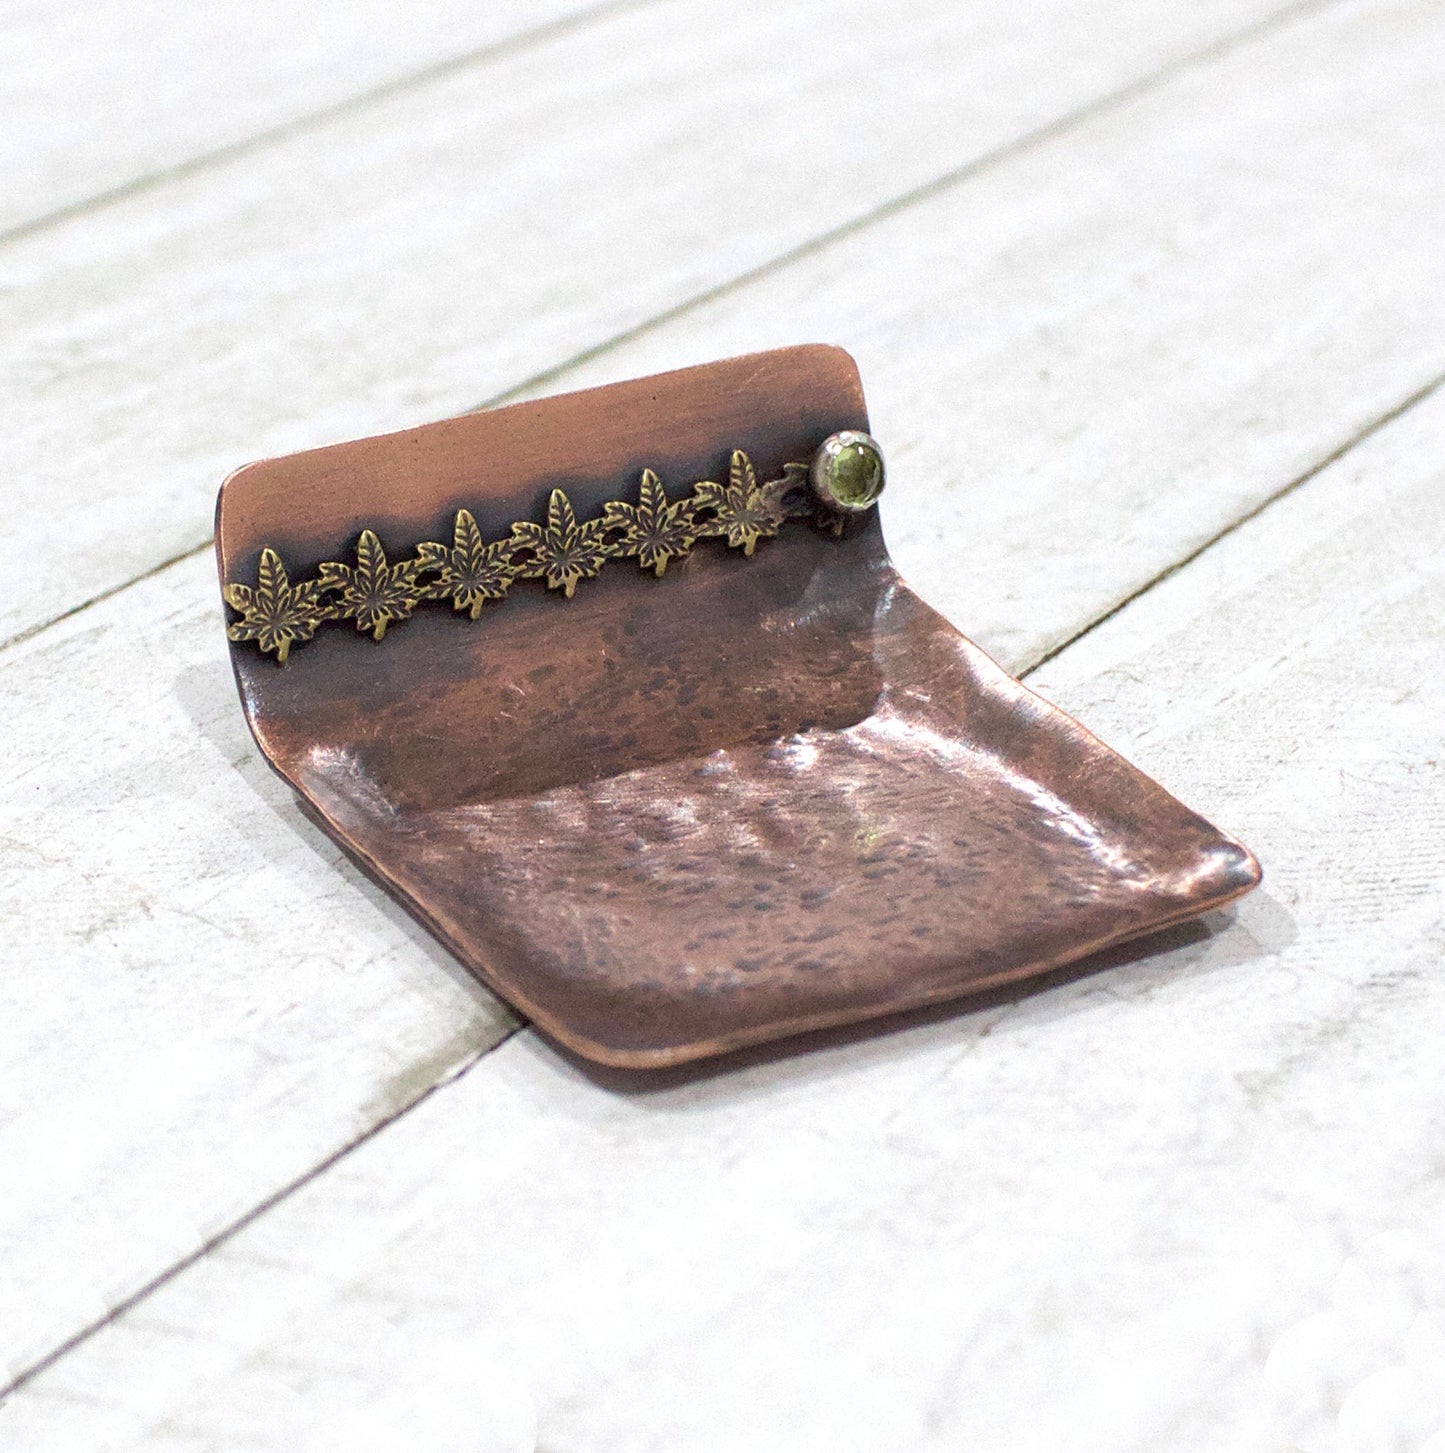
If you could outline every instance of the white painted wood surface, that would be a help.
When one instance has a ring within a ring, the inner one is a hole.
[[[24,742],[6,804],[14,891],[31,902],[15,952],[24,963],[48,963],[59,991],[35,1003],[28,979],[11,979],[11,1050],[0,1070],[0,1100],[27,1106],[0,1129],[0,1162],[23,1160],[71,1126],[51,1179],[0,1212],[0,1326],[4,1367],[17,1374],[56,1346],[491,1042],[501,1021],[485,992],[437,977],[438,954],[373,895],[368,913],[357,905],[358,880],[298,822],[250,749],[228,683],[209,559],[200,555],[0,654]],[[158,506],[166,485],[154,477],[124,506],[127,517]],[[123,1094],[114,1085],[150,1056],[166,1072]],[[188,336],[188,317],[164,312],[148,318],[157,337]],[[74,703],[105,699],[114,705],[99,723]],[[681,334],[669,363],[711,340]],[[186,488],[209,507],[210,487],[201,473]],[[299,923],[322,952],[294,951]],[[1125,588],[1111,579],[1112,592],[1089,600],[1095,614]],[[125,445],[108,438],[105,459],[118,468]],[[914,364],[922,377],[942,362],[918,351]],[[143,417],[158,420],[168,405],[157,393]],[[173,469],[185,462],[187,445],[171,439]],[[337,379],[318,365],[317,384],[334,389]],[[186,942],[183,977],[174,962],[177,942]],[[215,775],[221,763],[240,765],[244,775]],[[1027,49],[1016,30],[1002,28],[1010,46]],[[162,632],[129,636],[136,620]],[[150,533],[138,528],[131,537],[153,551]],[[52,532],[36,550],[60,550]],[[399,371],[388,386],[416,382]]]
[[[681,0],[620,13],[492,56],[198,172],[0,247],[0,376],[6,377],[8,535],[30,563],[24,579],[0,583],[0,642],[51,619],[206,540],[219,478],[245,459],[411,424],[474,406],[877,207],[996,152],[1271,16],[1281,0],[1234,0],[1183,14],[1157,0],[1053,0],[1024,28],[1007,0],[964,6],[866,0]],[[869,55],[869,66],[839,70],[839,46]]]
[[[1024,669],[1445,372],[1445,104],[1445,5],[1340,5],[1197,67],[1002,164],[699,306],[547,384],[577,386],[654,371],[693,347],[705,358],[812,337],[843,337],[861,365],[873,421],[902,487],[888,499],[889,549],[922,595],[1013,669]]]
[[[1411,1316],[1382,1330],[1363,1375],[1409,1360],[1406,1332],[1434,1294],[1445,1315],[1445,1185],[1441,1184],[1445,939],[1439,623],[1445,613],[1445,396],[1437,394],[1057,657],[1041,685],[1264,854],[1268,888],[1173,947],[911,1028],[708,1077],[592,1079],[527,1030],[30,1384],[17,1401],[13,1436],[95,1448],[322,1447],[313,1419],[369,1403],[379,1342],[400,1369],[459,1344],[516,1403],[533,1408],[547,1450],[939,1449],[1277,1449],[1304,1427],[1267,1355],[1302,1320],[1330,1306],[1341,1265],[1385,1231],[1407,1232]]]
[[[491,1042],[500,1021],[486,994],[437,980],[437,956],[370,892],[371,911],[357,908],[358,879],[298,821],[250,748],[229,685],[209,557],[196,557],[0,655],[27,743],[7,830],[16,845],[16,891],[29,894],[24,960],[51,964],[63,990],[31,1012],[28,982],[13,980],[12,1052],[0,1084],[19,1103],[38,1086],[55,1086],[0,1132],[0,1161],[21,1159],[77,1122],[51,1193],[16,1199],[0,1226],[8,1283],[0,1308],[8,1368],[17,1373],[118,1302]],[[906,251],[910,212],[881,224],[877,261],[840,267],[827,248],[697,314],[650,333],[589,370],[624,377],[686,358],[740,351],[764,318],[779,339],[827,336],[829,318],[789,300],[821,294],[863,359],[882,436],[899,440],[897,500],[888,517],[904,568],[1006,663],[1020,668],[1196,546],[1198,539],[1335,447],[1355,419],[1289,411],[1294,333],[1257,335],[1248,313],[1229,339],[1237,372],[1193,361],[1183,380],[1157,373],[1158,408],[1138,407],[1137,348],[1119,349],[1120,316],[1159,353],[1220,297],[1220,249],[1176,250],[1174,271],[1146,291],[1138,280],[1180,225],[1174,157],[1185,148],[1226,178],[1243,135],[1220,130],[1208,97],[1221,82],[1271,93],[1281,153],[1312,162],[1322,115],[1298,123],[1299,94],[1278,86],[1279,61],[1240,53],[1166,84],[1155,103],[1179,122],[1112,127],[1095,163],[1135,195],[1163,194],[1154,228],[1121,232],[1113,252],[1081,248],[1079,234],[1109,235],[1089,196],[1073,186],[1083,142],[1071,130],[1026,159],[1034,246],[1060,259],[1056,294],[1079,297],[1056,317],[1049,345],[1098,391],[1051,429],[1029,429],[997,385],[1001,408],[961,429],[956,402],[996,379],[1032,379],[1040,368],[1036,312],[983,327],[982,310],[1043,276],[1020,252],[1016,219],[990,195],[991,176],[914,209],[937,240],[967,233],[971,191],[982,190],[979,211],[1009,224],[987,249],[970,246],[965,285],[947,290],[958,265]],[[1251,190],[1217,231],[1235,239],[1223,295],[1262,258],[1283,270],[1270,190]],[[1247,472],[1221,419],[1255,416],[1258,379],[1287,379],[1279,424]],[[1359,27],[1334,23],[1274,43],[1314,47],[1365,95],[1391,57],[1349,70]],[[976,458],[995,476],[1032,481],[1027,509],[994,512],[969,476]],[[1294,313],[1329,308],[1358,251],[1325,276],[1295,275]],[[144,1045],[177,1067],[130,1099],[112,1088]],[[1377,409],[1415,385],[1419,364],[1406,355],[1374,400],[1343,391],[1352,408]],[[1382,189],[1413,175],[1383,128],[1378,149]],[[1109,480],[1085,529],[1072,501],[1089,474]],[[73,710],[76,699],[115,701],[102,726]],[[180,981],[170,963],[184,931],[192,972]],[[1319,226],[1350,237],[1333,204],[1321,205]],[[826,287],[827,278],[854,275],[861,287],[852,299]],[[1340,354],[1378,342],[1367,329],[1340,339]],[[951,533],[946,552],[909,526]],[[921,335],[915,318],[937,308],[938,331]],[[299,923],[323,952],[295,952]],[[159,635],[128,636],[134,620],[158,623]],[[76,1061],[110,1069],[76,1083]],[[1180,311],[1154,307],[1158,295],[1183,298]],[[1173,406],[1180,390],[1194,392],[1188,414]],[[1144,297],[1132,316],[1119,301]],[[1095,260],[1085,288],[1077,269]],[[1188,490],[1160,487],[1184,475]]]
[[[187,7],[154,0],[16,0],[0,16],[0,235],[140,185],[162,182],[178,168],[193,167],[227,148],[252,145],[338,106],[363,102],[373,93],[425,73],[463,65],[479,52],[548,26],[617,8],[591,0],[419,0],[402,7],[371,0],[315,0],[302,6],[285,0],[211,0]]]
[[[80,1338],[0,1409],[0,1448],[400,1446],[488,1446],[548,1448],[1423,1448],[1407,1396],[1435,1324],[1419,1316],[1330,1362],[1325,1313],[1384,1257],[1429,1281],[1440,1009],[1423,969],[1440,951],[1439,653],[1443,405],[1427,391],[1445,369],[1443,9],[1405,2],[1192,8],[1088,0],[1024,18],[1005,6],[731,5],[624,6],[408,86],[404,68],[451,51],[467,18],[439,3],[386,78],[363,76],[367,46],[208,140],[149,112],[171,154],[244,141],[241,151],[1,244],[8,554],[34,566],[6,603],[0,667],[9,752],[0,772],[0,874],[7,910],[0,1019],[0,1385]],[[885,515],[896,556],[924,593],[1016,670],[1081,637],[1044,669],[1058,699],[1262,853],[1271,879],[1233,922],[1107,972],[884,1036],[647,1091],[583,1078],[525,1031],[453,1079],[510,1030],[507,1014],[327,848],[260,767],[234,703],[204,554],[128,583],[202,540],[216,476],[244,456],[438,415],[545,379],[548,390],[812,336],[854,348],[895,470]],[[879,70],[846,95],[821,37],[872,42]],[[342,97],[324,85],[399,84],[316,124],[291,122]],[[453,1445],[421,1415],[441,1405],[491,1431]],[[1288,1390],[1345,1413],[1314,1445]],[[88,1327],[197,1254],[101,1333]],[[65,25],[62,4],[10,12]],[[327,23],[297,39],[296,75]]]

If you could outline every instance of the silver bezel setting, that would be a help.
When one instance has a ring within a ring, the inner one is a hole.
[[[881,446],[875,438],[866,432],[855,430],[844,430],[829,436],[817,450],[812,461],[809,474],[811,488],[816,498],[830,510],[847,515],[861,515],[873,510],[886,484],[886,464]],[[833,462],[844,449],[855,446],[862,446],[873,452],[879,460],[881,478],[877,491],[866,503],[848,503],[836,498],[832,492],[831,473]]]

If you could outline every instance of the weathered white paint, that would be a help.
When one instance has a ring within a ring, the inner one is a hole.
[[[17,1448],[324,1448],[329,1430],[377,1397],[379,1360],[403,1379],[461,1345],[517,1423],[534,1409],[548,1453],[894,1450],[1283,1453],[1295,1447],[1420,1447],[1382,1439],[1411,1409],[1377,1380],[1349,1405],[1366,1441],[1298,1444],[1306,1423],[1266,1364],[1273,1345],[1334,1304],[1353,1312],[1364,1377],[1418,1355],[1421,1300],[1445,1274],[1442,1128],[1445,916],[1439,622],[1445,615],[1445,396],[1436,395],[1217,545],[1052,662],[1042,686],[1261,852],[1268,883],[1228,921],[1177,933],[1153,954],[888,1033],[699,1077],[593,1079],[525,1031],[31,1383],[0,1418]],[[1357,1276],[1393,1227],[1405,1314]]]
[[[243,145],[381,87],[403,84],[416,72],[452,63],[541,27],[590,13],[598,0],[423,0],[400,6],[369,0],[314,0],[301,6],[286,0],[213,0],[181,6],[158,0],[20,0],[0,11],[0,233],[25,225],[237,145]]]
[[[6,979],[9,1050],[0,1072],[0,1103],[20,1107],[0,1125],[0,1163],[35,1165],[23,1194],[0,1204],[0,1366],[18,1372],[494,1040],[501,1021],[490,997],[469,985],[297,819],[247,743],[225,669],[210,559],[198,556],[0,655],[16,726],[4,803],[7,887],[26,907],[11,943],[24,972]],[[130,525],[146,560],[157,545],[143,524],[167,496],[166,473],[188,462],[186,437],[165,432],[164,416],[207,383],[207,356],[183,351],[131,366],[145,396],[116,394],[108,439],[99,430],[83,493],[106,495],[106,472],[137,446],[161,451],[125,465],[127,490],[99,530],[123,554]],[[1041,75],[1035,40],[994,18],[974,39],[993,37],[996,70]],[[186,184],[194,207],[235,206],[233,170]],[[85,296],[58,291],[22,299],[41,332]],[[34,399],[87,428],[64,376]],[[391,114],[365,135],[411,154],[417,138]],[[277,317],[268,349],[304,344],[306,316]],[[155,204],[149,226],[186,231],[190,213],[173,198],[174,214]],[[335,237],[305,256],[319,274],[343,264]],[[275,402],[298,380],[270,378],[276,352],[253,360]],[[938,38],[926,30],[892,44],[896,66]],[[337,304],[354,327],[378,302],[362,291]],[[133,316],[162,336],[175,319],[150,315],[150,295],[135,300]],[[224,350],[249,347],[212,314],[211,335]],[[197,467],[186,492],[208,502],[211,471]],[[87,235],[98,259],[119,242],[113,229]],[[145,265],[157,268],[201,263],[169,252]],[[319,366],[312,383],[332,390],[338,379]],[[159,389],[156,377],[186,378],[185,390]],[[1017,102],[1002,88],[983,91],[997,105]],[[805,89],[789,104],[804,109],[819,99]],[[48,521],[64,506],[64,493],[49,496]],[[70,540],[51,531],[41,554]],[[1081,78],[1097,77],[1099,44]],[[100,399],[105,382],[91,379],[87,398]],[[209,277],[236,284],[220,264]],[[430,273],[408,285],[436,288]],[[979,112],[996,131],[1000,112]],[[89,528],[69,514],[69,531]]]
[[[238,710],[221,640],[212,561],[198,556],[0,656],[6,751],[0,771],[0,898],[7,906],[0,994],[0,1167],[0,1358],[9,1372],[42,1355],[264,1199],[406,1104],[506,1031],[510,1015],[308,826],[257,753]]]
[[[468,408],[735,276],[1274,12],[1284,0],[1239,0],[1185,9],[1156,0],[1051,0],[1024,23],[1008,0],[962,6],[866,0],[681,0],[617,13],[306,128],[270,146],[0,247],[0,378],[5,378],[5,542],[28,570],[0,583],[0,641],[45,621],[204,541],[219,478],[245,459],[418,422]]]
[[[891,553],[922,595],[996,654],[1014,663],[1037,661],[1104,606],[1117,603],[1445,371],[1445,105],[1445,6],[1395,3],[1349,5],[1260,41],[921,204],[693,310],[567,374],[568,386],[814,337],[844,343],[860,361],[875,432],[887,447],[893,484],[885,515]]]
[[[355,1156],[49,1373],[0,1415],[0,1447],[91,1447],[150,1423],[146,1447],[287,1446],[298,1417],[318,1430],[383,1376],[423,1378],[437,1338],[481,1337],[493,1394],[520,1427],[538,1404],[545,1448],[758,1446],[797,1426],[796,1447],[1051,1447],[1248,1449],[1257,1370],[1272,1338],[1327,1298],[1338,1259],[1374,1226],[1420,1217],[1435,1195],[1427,1120],[1439,1009],[1400,945],[1439,946],[1438,788],[1422,768],[1439,698],[1409,693],[1438,637],[1439,405],[1428,405],[1200,559],[1047,668],[1062,701],[1263,852],[1271,881],[1233,929],[1033,999],[647,1096],[597,1089],[526,1037]],[[894,465],[889,537],[924,591],[1014,667],[1028,664],[1280,487],[1442,367],[1437,9],[1360,3],[1293,24],[971,180],[556,377],[557,387],[814,335],[854,346]],[[300,821],[247,742],[224,666],[209,560],[193,558],[0,655],[8,735],[0,820],[7,946],[0,984],[0,1368],[21,1369],[497,1040],[501,1013]],[[720,91],[673,144],[600,76],[578,126],[544,125],[527,150],[576,176],[603,121],[632,158],[595,197],[600,253],[543,251],[539,288],[505,304],[521,342],[488,339],[478,271],[463,315],[445,316],[436,258],[457,258],[477,214],[463,168],[439,163],[406,197],[463,198],[445,244],[384,192],[443,146],[447,106],[412,98],[49,233],[52,254],[0,250],[0,270],[24,260],[18,429],[9,420],[5,528],[31,548],[27,622],[155,562],[201,524],[217,471],[240,456],[458,408],[795,240],[719,211],[666,265],[615,278],[631,178],[664,163],[672,196],[686,160],[739,161],[772,128],[771,170],[841,165],[817,121],[823,72],[763,100],[764,121],[719,153],[707,131]],[[926,12],[891,11],[894,77],[913,65],[924,109],[954,103],[951,137],[930,141],[907,105],[882,108],[863,184],[946,142],[965,157],[1138,66],[1196,43],[1210,16],[1134,11],[1128,36],[1085,7],[1040,30],[993,9],[950,7],[924,41]],[[395,265],[399,295],[327,283],[373,244]],[[327,215],[299,166],[334,167],[351,222]],[[678,21],[670,83],[654,99],[675,130],[689,66]],[[519,182],[506,252],[521,290],[524,207],[554,203]],[[1385,682],[1350,716],[1348,672]],[[573,79],[597,64],[580,30],[569,41]],[[826,223],[823,185],[801,194],[808,225]],[[532,1366],[541,1344],[562,1349],[549,1381]],[[1344,852],[1354,833],[1371,845],[1365,872]],[[656,36],[642,11],[617,36]]]
[[[16,1054],[5,1079],[11,1100],[29,1105],[0,1147],[7,1162],[58,1141],[54,1126],[95,1123],[93,1136],[66,1136],[49,1180],[12,1205],[3,1258],[13,1287],[1,1318],[9,1367],[21,1368],[490,1041],[498,1021],[487,997],[448,980],[434,1003],[438,956],[386,909],[286,810],[245,742],[225,674],[209,562],[198,558],[3,656],[22,724],[10,828],[15,893],[29,897],[23,962],[43,964],[59,991],[36,999],[28,975],[13,980]],[[986,545],[975,524],[975,494],[949,499],[909,473],[909,449],[933,448],[948,401],[923,391],[913,413],[879,414],[900,463],[889,519],[907,518],[910,495],[944,501],[958,547],[916,546],[904,563],[931,565],[930,587],[993,553],[1014,565],[990,601],[954,614],[1015,666],[1041,634],[1039,569],[1093,582],[1046,619],[1052,632],[1083,626],[1147,573],[1176,560],[1232,501],[1198,491],[1196,517],[1156,493],[1158,475],[1189,468],[1230,481],[1237,445],[1233,433],[1173,430],[1168,376],[1152,379],[1161,406],[1139,401],[1116,418],[1116,398],[1078,420],[1071,461],[1108,456],[1114,465],[1097,509],[1117,523],[1121,500],[1137,530],[1153,533],[1150,551],[1112,550],[1077,524],[1074,469],[1058,467],[1033,492],[1036,516],[1003,515]],[[971,298],[1017,293],[1012,248],[995,250],[995,274],[962,299],[947,290],[948,270],[919,264],[897,272],[889,295],[901,306],[889,341],[917,379],[949,378],[949,338],[968,334]],[[1113,285],[1056,340],[1081,377],[1113,380],[1129,370],[1117,338],[1117,298],[1159,253],[1158,233],[1130,231],[1109,256]],[[1169,280],[1193,300],[1190,326],[1206,317],[1250,380],[1302,366],[1288,336],[1255,340],[1250,311],[1215,316],[1226,303],[1198,280],[1213,275],[1209,252]],[[1247,482],[1246,501],[1278,486],[1342,427],[1332,415],[1285,414]],[[1159,189],[1187,135],[1145,121],[1092,140],[1116,172]],[[1218,123],[1187,78],[1171,87],[1214,173],[1196,172],[1195,184],[1223,194],[1232,175],[1232,146],[1216,141]],[[618,372],[736,341],[691,318],[658,332],[614,360]],[[976,453],[1009,479],[1007,452],[1029,436],[1012,408],[972,435]],[[1080,168],[1081,147],[1061,138],[1052,185],[1063,212],[1056,255],[1076,247],[1068,179]],[[989,352],[1001,378],[1026,378],[1034,367],[1035,333],[999,331]],[[178,915],[199,904],[220,926],[177,979]],[[1279,58],[1224,75],[1248,98],[1247,80],[1287,114],[1300,98],[1278,87]],[[1276,227],[1241,205],[1229,214],[1241,258],[1258,257]],[[171,1073],[119,1094],[114,1085],[163,1052],[201,1066],[193,1079]],[[1340,68],[1359,45],[1348,27],[1306,54],[1316,69]],[[1243,384],[1225,372],[1199,409],[1224,421]],[[219,793],[232,814],[265,828],[238,836],[233,820],[185,809]],[[339,943],[368,968],[362,985],[338,979],[330,950]],[[249,886],[256,875],[269,884],[279,862],[296,871],[280,904]],[[220,758],[185,709],[187,680],[196,712],[229,743]],[[907,320],[932,308],[954,321],[917,338]],[[958,214],[920,211],[919,232],[947,233]],[[398,1067],[402,1093],[378,1093],[376,1062]],[[813,285],[824,289],[838,262],[829,250],[815,256]],[[217,761],[243,764],[249,780],[216,781]],[[1291,284],[1312,308],[1316,275],[1306,269]],[[772,282],[761,283],[752,316],[770,317]],[[130,621],[176,636],[128,638]],[[99,722],[75,702],[114,701]],[[880,256],[896,258],[897,232],[881,232]],[[1307,161],[1315,127],[1290,134]],[[1328,355],[1316,391],[1328,390],[1338,359]],[[1048,181],[1031,170],[1031,196],[1050,195]],[[75,1064],[112,1066],[77,1081]],[[236,1043],[243,1004],[255,1014]],[[365,1005],[392,1002],[396,1021]],[[1366,56],[1366,81],[1382,63]],[[1335,116],[1342,137],[1355,122]]]

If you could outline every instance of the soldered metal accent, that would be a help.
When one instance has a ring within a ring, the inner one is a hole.
[[[658,577],[702,541],[717,539],[751,557],[759,541],[776,535],[787,519],[810,519],[841,534],[846,516],[816,489],[816,464],[788,462],[779,478],[760,483],[748,454],[733,450],[727,482],[699,481],[683,496],[672,500],[654,470],[643,470],[636,503],[609,501],[597,517],[580,521],[564,489],[551,490],[545,523],[518,520],[502,538],[487,542],[470,510],[456,512],[451,543],[421,541],[406,558],[392,563],[375,530],[361,530],[353,563],[322,562],[314,577],[294,582],[279,552],[268,546],[261,549],[255,585],[227,582],[222,596],[240,617],[227,627],[232,642],[252,642],[284,664],[292,647],[308,641],[326,621],[348,621],[378,641],[427,601],[447,601],[476,621],[485,605],[502,601],[516,581],[537,579],[571,599],[579,583],[597,576],[609,561],[631,559]],[[817,452],[822,458],[832,439]]]

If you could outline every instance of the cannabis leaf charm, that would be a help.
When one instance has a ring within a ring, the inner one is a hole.
[[[670,561],[687,556],[700,539],[718,538],[752,556],[758,540],[776,535],[786,519],[803,519],[841,535],[846,516],[818,496],[813,465],[785,462],[780,477],[760,484],[747,453],[731,452],[728,483],[697,482],[683,498],[670,499],[656,471],[643,469],[636,504],[609,500],[600,516],[580,523],[568,495],[559,487],[551,490],[545,524],[518,520],[503,539],[487,543],[470,510],[456,511],[451,545],[423,540],[407,559],[391,564],[377,535],[370,528],[360,533],[354,564],[323,562],[314,579],[292,585],[281,557],[269,547],[261,551],[257,585],[226,584],[223,598],[242,617],[227,627],[232,641],[253,641],[285,663],[291,645],[308,640],[325,620],[348,619],[380,641],[391,623],[406,620],[423,601],[448,601],[477,620],[486,602],[503,600],[517,580],[538,580],[572,598],[578,584],[599,574],[610,559],[636,559],[642,569],[662,577]]]
[[[254,641],[263,652],[275,652],[279,662],[285,663],[291,644],[311,639],[319,625],[329,617],[329,610],[321,599],[324,587],[319,579],[292,585],[280,556],[269,547],[261,551],[256,587],[234,583],[226,585],[223,592],[226,603],[242,614],[242,619],[228,626],[228,636],[233,642]]]
[[[606,526],[600,518],[579,524],[567,495],[560,489],[553,489],[550,495],[546,526],[527,521],[514,523],[509,549],[528,549],[535,557],[519,573],[544,579],[549,589],[563,588],[566,597],[571,598],[579,581],[599,574],[611,552],[605,537]]]
[[[713,520],[699,524],[698,533],[725,537],[729,547],[740,548],[751,557],[758,539],[776,535],[785,517],[779,481],[759,486],[752,463],[744,452],[736,450],[732,452],[729,480],[726,485],[704,480],[695,486],[694,499],[699,510],[708,509],[714,512]]]
[[[433,599],[451,599],[455,610],[467,610],[473,620],[477,619],[485,601],[502,599],[520,571],[510,562],[516,546],[512,539],[486,544],[471,512],[461,508],[455,518],[453,544],[450,548],[435,542],[424,542],[417,547],[421,568],[438,570],[439,574],[426,593]]]
[[[355,567],[331,561],[320,566],[320,581],[323,586],[340,592],[337,602],[339,616],[355,619],[357,631],[370,631],[374,640],[381,641],[390,622],[407,619],[424,596],[424,590],[417,584],[424,562],[417,558],[390,566],[379,538],[372,530],[363,530],[357,545]]]
[[[669,501],[659,477],[649,468],[642,473],[638,503],[634,505],[614,501],[607,504],[603,519],[604,529],[622,532],[614,548],[619,555],[635,556],[644,570],[651,569],[657,577],[664,573],[669,560],[686,555],[696,540],[698,531],[692,515],[692,500]]]

